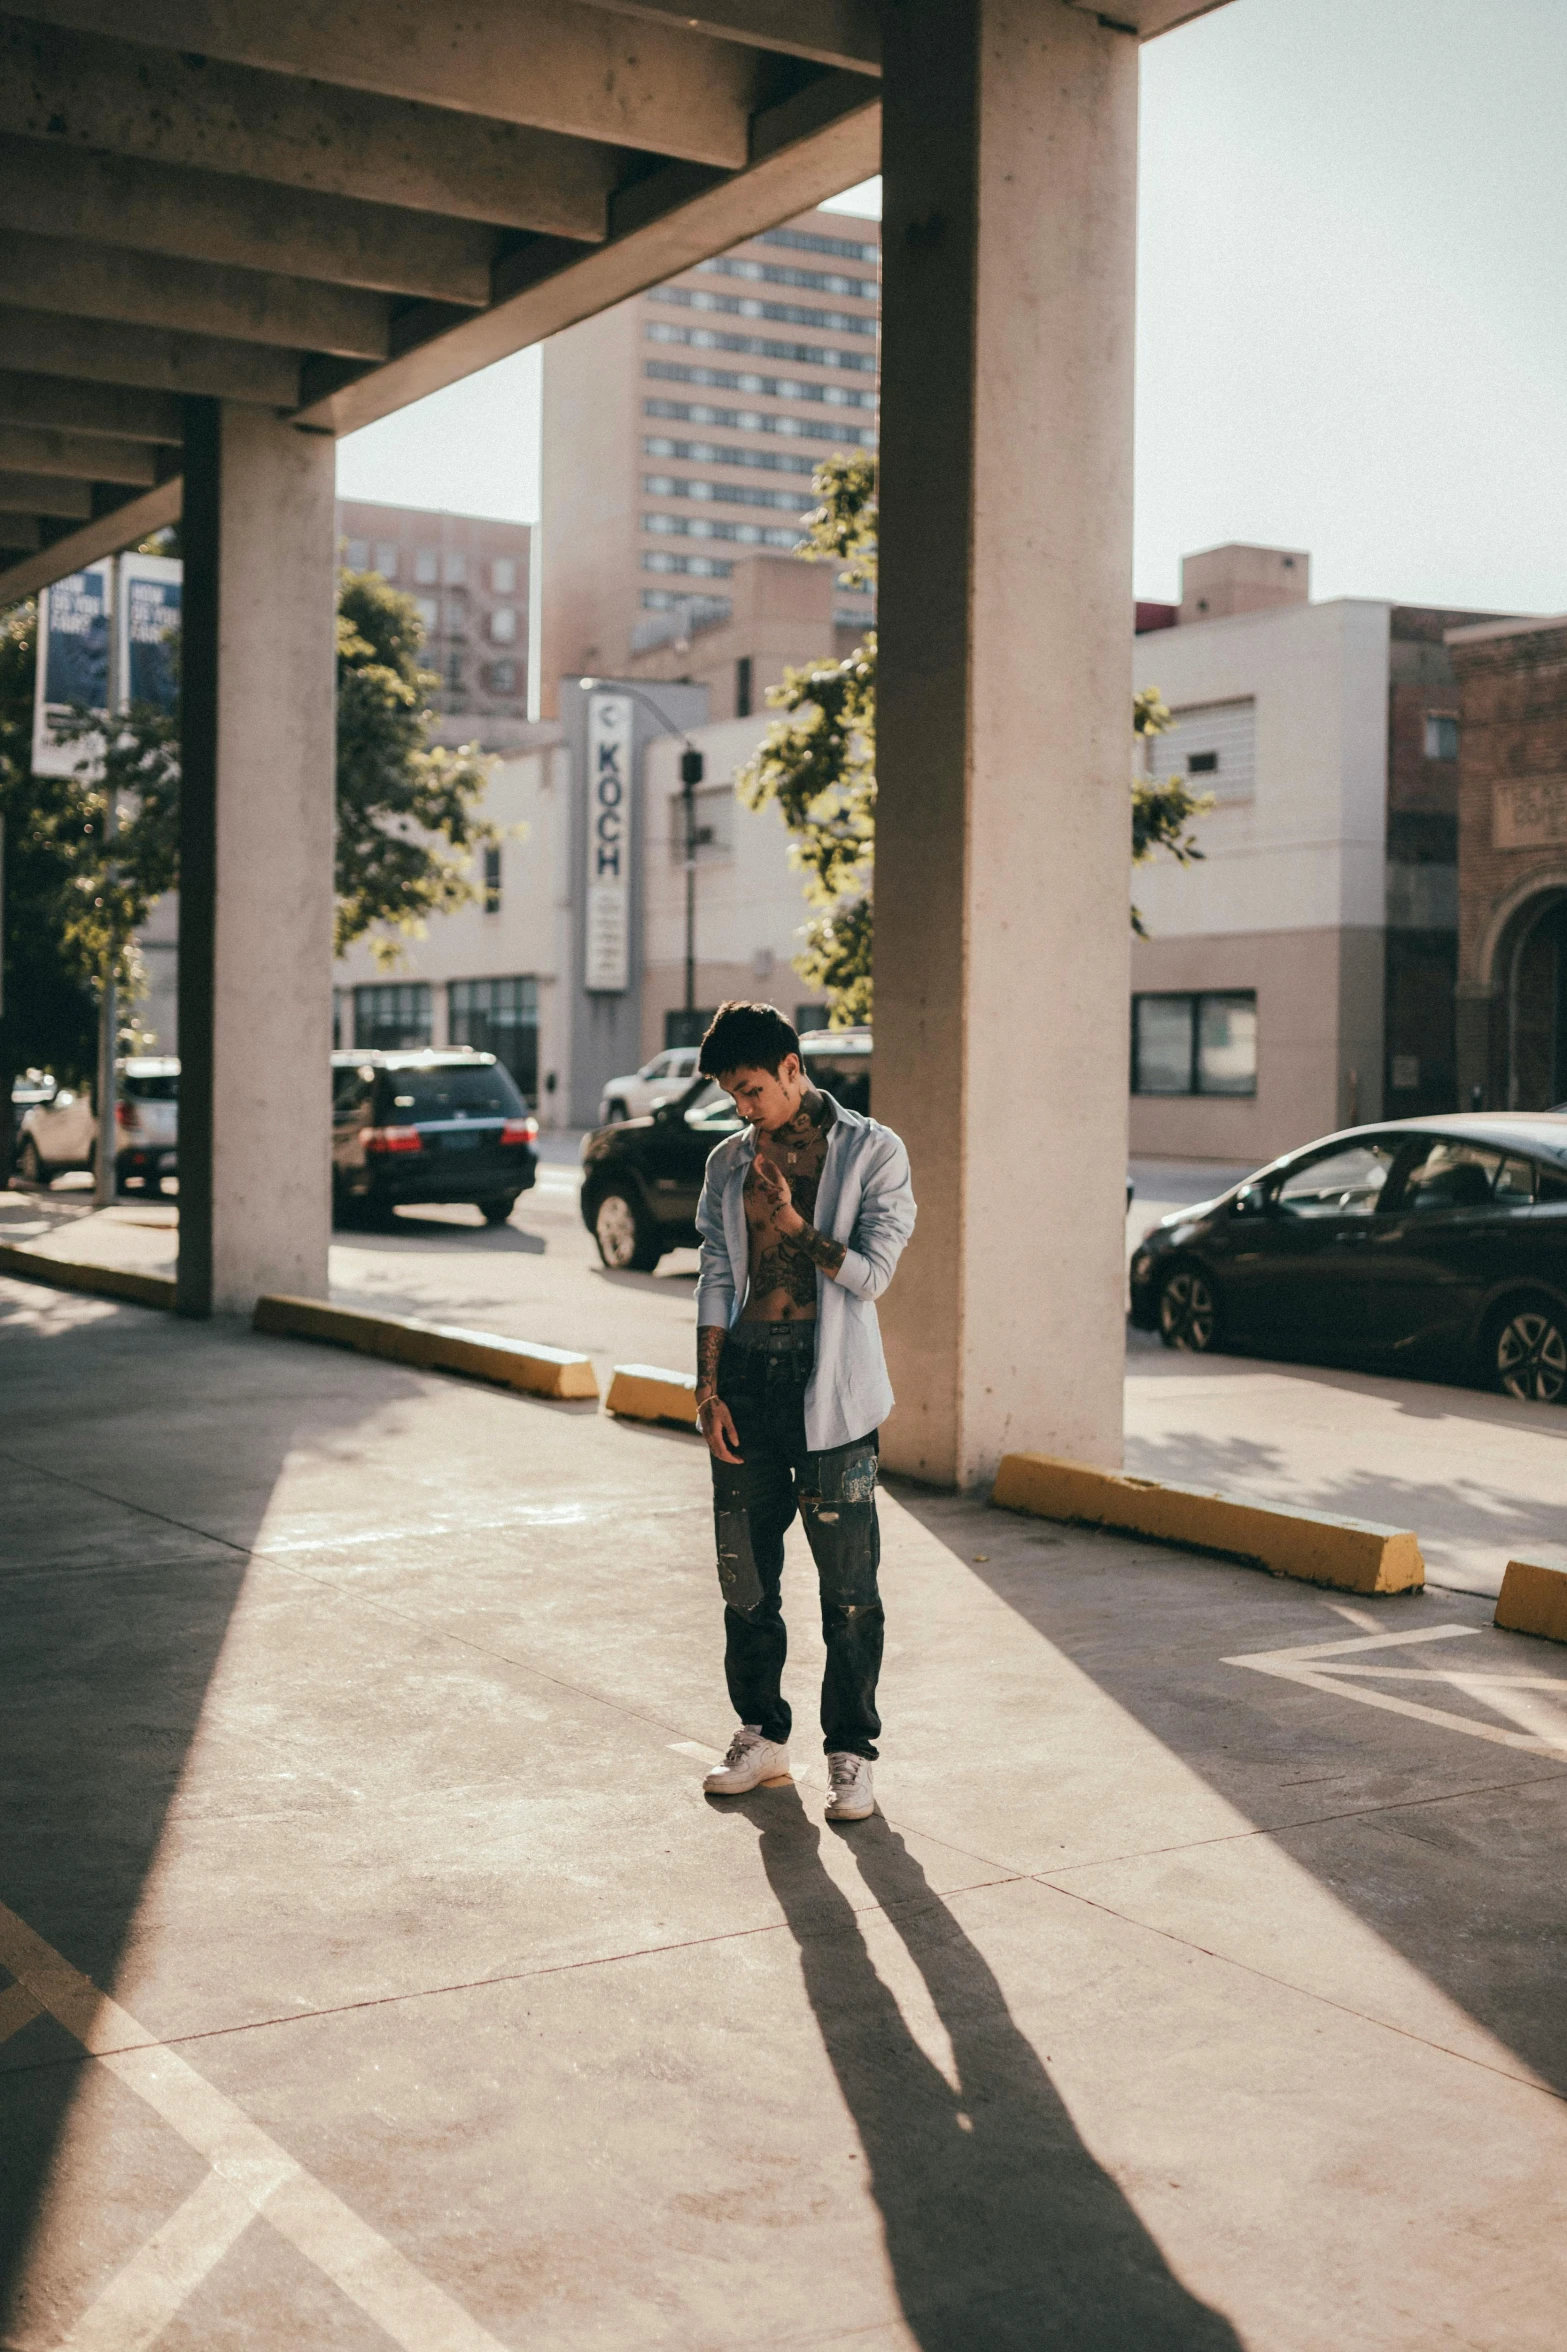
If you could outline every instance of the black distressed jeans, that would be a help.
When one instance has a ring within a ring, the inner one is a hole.
[[[740,1324],[728,1335],[720,1362],[717,1393],[731,1411],[738,1435],[739,1466],[712,1460],[719,1579],[725,1604],[726,1681],[738,1718],[779,1743],[788,1740],[793,1715],[780,1687],[788,1640],[780,1603],[785,1534],[799,1509],[818,1574],[826,1662],[820,1702],[824,1749],[875,1757],[881,1727],[875,1704],[885,1623],[877,1582],[880,1548],[875,1496],[878,1450],[876,1434],[815,1454],[806,1447],[803,1398],[814,1367],[814,1324]]]

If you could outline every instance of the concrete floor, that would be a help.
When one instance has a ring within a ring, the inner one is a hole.
[[[902,1488],[885,1500],[888,1731],[874,1822],[830,1831],[810,1723],[819,1656],[804,1574],[792,1573],[799,1784],[724,1807],[701,1797],[702,1761],[726,1740],[705,1462],[695,1442],[322,1349],[0,1283],[0,1655],[9,1783],[0,1889],[0,2208],[8,2234],[7,2351],[311,2352],[910,2346],[936,2351],[1556,2352],[1561,2335],[1567,2072],[1561,1843],[1567,1827],[1567,1656],[1489,1628],[1483,1604],[1448,1593],[1367,1604]]]
[[[1420,1535],[1432,1582],[1494,1597],[1510,1555],[1567,1564],[1567,1413],[1449,1385],[1233,1357],[1194,1359],[1165,1351],[1151,1336],[1128,1331],[1126,1466],[1139,1473],[1411,1527]],[[590,1352],[605,1384],[615,1362],[643,1361],[685,1369],[693,1363],[695,1251],[673,1252],[653,1275],[606,1274],[580,1221],[574,1139],[558,1135],[510,1226],[492,1233],[465,1207],[399,1215],[391,1232],[339,1234],[332,1245],[331,1294],[343,1304],[468,1324]],[[176,1237],[173,1202],[124,1203],[99,1218],[86,1213],[89,1195],[63,1187],[46,1196],[0,1192],[0,1237],[42,1243],[72,1254],[172,1271]],[[1159,1215],[1217,1191],[1237,1172],[1199,1164],[1134,1163],[1138,1192],[1127,1221],[1128,1253]]]

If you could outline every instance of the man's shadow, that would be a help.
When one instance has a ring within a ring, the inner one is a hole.
[[[1086,2149],[1034,2049],[1014,2021],[992,1970],[936,1893],[898,1833],[881,1816],[825,1833],[848,1842],[863,1880],[918,1969],[952,2045],[960,2088],[955,2089],[921,2049],[875,1967],[853,1907],[822,1867],[819,1831],[793,1788],[762,1791],[724,1809],[741,1812],[756,1828],[766,1875],[799,1945],[804,1983],[831,2063],[862,2140],[906,2323],[930,2352],[1241,2352],[1234,2329],[1179,2282],[1125,2196]]]

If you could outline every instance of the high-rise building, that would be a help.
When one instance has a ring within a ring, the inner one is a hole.
[[[337,523],[342,561],[351,571],[374,570],[415,599],[427,633],[426,663],[442,680],[431,706],[445,715],[526,719],[528,706],[529,588],[531,532],[527,525],[443,512],[354,501],[338,501]]]
[[[543,694],[548,700],[558,678],[585,672],[699,678],[710,685],[715,719],[756,709],[784,666],[852,644],[872,619],[872,596],[838,589],[831,567],[814,567],[811,585],[769,581],[772,563],[793,565],[814,470],[830,454],[875,449],[878,388],[879,222],[813,210],[557,336],[545,346],[543,378]]]

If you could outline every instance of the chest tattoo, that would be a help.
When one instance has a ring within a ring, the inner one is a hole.
[[[826,1243],[814,1230],[814,1213],[833,1117],[832,1106],[817,1096],[785,1128],[756,1138],[756,1162],[768,1161],[787,1178],[792,1205],[805,1221],[805,1231],[786,1235],[777,1229],[777,1213],[759,1182],[755,1163],[745,1181],[744,1196],[750,1263],[750,1314],[759,1309],[771,1319],[792,1320],[816,1313],[818,1266],[831,1272],[844,1255],[841,1245]]]

